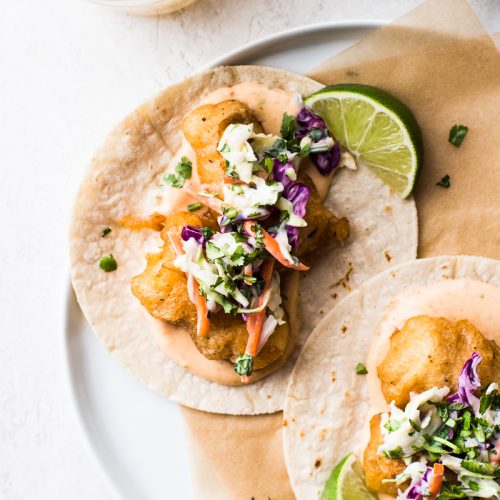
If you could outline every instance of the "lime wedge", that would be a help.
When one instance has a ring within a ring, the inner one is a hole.
[[[364,481],[362,467],[357,461],[352,452],[343,458],[334,468],[325,486],[322,496],[322,500],[373,500],[376,498],[367,488]]]
[[[339,84],[325,87],[305,100],[306,106],[323,118],[333,136],[362,163],[367,166],[395,192],[403,198],[407,197],[412,191],[423,157],[422,137],[420,129],[412,113],[402,102],[383,91],[369,86],[358,84]]]

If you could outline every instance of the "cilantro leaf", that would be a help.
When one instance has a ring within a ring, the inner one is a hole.
[[[355,368],[355,371],[357,375],[364,375],[368,374],[368,371],[365,365],[361,363],[358,363]]]
[[[402,457],[403,453],[401,446],[399,446],[393,450],[383,450],[383,454],[388,458],[393,459]]]
[[[393,432],[399,429],[401,426],[402,425],[400,421],[396,420],[392,420],[390,419],[384,424],[384,428],[390,432]]]
[[[440,186],[447,189],[450,188],[451,184],[451,179],[449,175],[448,174],[446,175],[435,184],[438,186]]]
[[[113,230],[109,227],[104,227],[106,228],[103,228],[101,233],[101,237],[105,237]]]
[[[192,162],[188,158],[183,156],[180,161],[175,167],[175,171],[177,175],[170,173],[165,174],[164,179],[167,184],[175,188],[182,188],[186,179],[190,179],[192,175]]]
[[[456,124],[450,129],[449,136],[449,142],[456,147],[460,147],[460,146],[464,139],[468,131],[468,127],[460,124]]]
[[[234,369],[237,374],[241,376],[250,376],[253,371],[253,357],[248,354],[243,355],[238,357],[234,365]]]
[[[187,157],[183,156],[180,162],[176,165],[175,170],[179,176],[183,178],[184,179],[190,179],[192,175],[192,163]]]
[[[295,117],[285,112],[282,119],[282,125],[281,123],[280,133],[282,137],[285,141],[289,141],[295,139]]]

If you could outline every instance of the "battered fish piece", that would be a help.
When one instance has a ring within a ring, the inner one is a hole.
[[[195,151],[197,159],[197,172],[201,183],[205,185],[211,185],[211,191],[219,191],[225,175],[225,161],[217,150],[218,143],[227,126],[233,123],[254,124],[254,130],[258,133],[263,131],[261,127],[250,108],[245,104],[236,100],[227,100],[220,103],[203,105],[190,112],[185,118],[182,124],[182,128],[184,135]],[[298,256],[312,256],[335,241],[340,241],[346,239],[350,233],[349,223],[346,218],[338,218],[327,208],[322,203],[316,188],[309,176],[300,172],[298,181],[311,188],[311,196],[308,203],[305,219],[309,226],[300,230],[301,245],[298,250]]]
[[[409,401],[410,392],[421,393],[435,386],[439,387],[446,386],[450,387],[452,392],[457,392],[457,381],[462,368],[473,352],[477,352],[484,358],[478,368],[478,373],[482,383],[486,385],[493,382],[500,383],[500,349],[495,343],[484,338],[477,328],[467,320],[453,322],[446,319],[422,315],[408,319],[403,327],[391,336],[389,350],[384,360],[376,369],[381,382],[382,391],[387,402],[394,400],[398,407],[403,408]]]
[[[341,241],[347,238],[350,233],[350,228],[348,220],[344,217],[339,219],[327,208],[323,205],[318,192],[311,178],[306,173],[299,173],[298,181],[306,185],[311,188],[311,195],[308,202],[305,220],[308,225],[299,231],[301,243],[297,251],[299,257],[305,256],[313,257],[336,241]]]
[[[366,485],[371,491],[383,493],[397,497],[398,487],[393,483],[383,483],[382,479],[392,479],[404,470],[406,466],[402,459],[391,459],[377,453],[378,448],[383,442],[383,437],[380,428],[381,414],[377,414],[372,417],[370,421],[370,440],[365,450],[363,463],[365,474]],[[400,485],[398,488],[405,489],[408,485]]]
[[[164,244],[161,252],[147,255],[146,269],[131,281],[131,291],[153,317],[177,325],[181,325],[187,328],[198,350],[206,357],[213,360],[227,360],[234,363],[237,357],[244,353],[248,336],[246,325],[240,317],[233,316],[222,311],[210,315],[211,327],[207,337],[199,337],[196,332],[197,317],[195,305],[189,300],[186,275],[172,264],[177,256],[167,236],[168,232],[180,235],[183,225],[218,228],[215,215],[209,211],[200,216],[196,214],[185,212],[176,213],[165,218],[164,227],[161,233]],[[290,337],[289,323],[278,326],[254,361],[254,369],[261,369],[279,359],[285,351]]]
[[[235,123],[246,124],[254,123],[254,131],[258,133],[262,132],[262,128],[249,107],[245,104],[236,100],[227,100],[216,104],[208,104],[200,106],[189,113],[183,120],[182,128],[184,135],[195,151],[197,160],[196,170],[201,184],[213,184],[219,187],[222,183],[225,171],[225,161],[217,150],[218,143],[228,125]],[[216,186],[214,190],[219,190]]]

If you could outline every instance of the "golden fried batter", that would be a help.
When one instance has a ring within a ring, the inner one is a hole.
[[[217,224],[213,213],[207,212],[200,216],[192,213],[182,212],[166,217],[161,235],[165,243],[161,252],[148,255],[146,269],[132,280],[130,289],[152,316],[170,323],[187,327],[198,350],[209,359],[235,361],[238,356],[244,353],[248,335],[245,324],[242,319],[221,311],[210,316],[211,326],[209,334],[205,337],[196,335],[197,311],[188,296],[186,275],[172,264],[176,256],[166,233],[180,234],[183,225],[191,225],[215,229]],[[261,369],[280,358],[286,349],[290,337],[289,325],[285,324],[277,328],[254,361],[254,369]]]
[[[380,428],[381,414],[377,414],[372,417],[370,421],[370,440],[364,454],[364,466],[366,485],[370,490],[391,495],[396,497],[398,488],[394,483],[383,483],[382,479],[393,479],[395,475],[401,473],[405,468],[405,462],[401,459],[391,459],[377,453],[378,448],[383,442],[383,437]],[[405,489],[406,485],[401,485],[400,488]]]
[[[467,320],[453,322],[443,318],[438,318],[422,315],[408,319],[403,327],[391,336],[389,350],[385,358],[376,369],[382,386],[382,391],[387,402],[394,400],[397,406],[402,408],[408,403],[410,391],[420,393],[435,386],[449,386],[452,392],[456,392],[458,377],[463,366],[474,352],[478,352],[484,358],[477,370],[483,385],[493,382],[500,383],[500,349],[495,343],[484,338],[477,328]]]
[[[214,190],[218,191],[220,185],[223,181],[225,170],[225,161],[217,150],[218,143],[227,126],[233,123],[253,123],[255,132],[262,132],[262,128],[247,105],[237,100],[227,100],[220,103],[203,105],[190,112],[185,118],[182,124],[183,133],[195,151],[197,159],[197,172],[202,184],[215,184]],[[316,188],[309,176],[300,172],[298,180],[311,188],[311,196],[308,203],[305,219],[308,225],[300,231],[301,244],[298,250],[299,256],[313,255],[336,240],[340,241],[346,239],[349,235],[349,224],[346,218],[339,219],[328,209],[323,205]]]
[[[197,160],[197,172],[201,183],[220,185],[223,181],[225,169],[225,161],[217,150],[218,143],[228,125],[235,123],[246,124],[254,123],[254,132],[262,132],[262,128],[255,117],[253,113],[247,105],[237,100],[228,100],[215,104],[208,104],[200,106],[189,113],[183,120],[182,127],[184,135],[195,151]]]
[[[329,246],[335,241],[341,241],[347,238],[350,232],[350,228],[348,220],[344,217],[338,218],[327,208],[323,204],[320,198],[317,190],[311,178],[306,173],[300,173],[298,180],[304,184],[311,188],[311,195],[308,202],[305,218],[308,225],[300,231],[301,243],[297,252],[299,256],[315,256],[325,248]]]

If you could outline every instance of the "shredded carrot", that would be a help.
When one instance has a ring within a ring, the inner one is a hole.
[[[209,333],[210,327],[210,321],[208,315],[209,311],[208,310],[207,303],[205,297],[200,294],[199,285],[198,283],[190,273],[188,276],[188,282],[191,281],[192,295],[191,299],[194,303],[196,307],[197,315],[197,335],[201,337],[205,337]]]
[[[440,492],[444,476],[444,465],[436,462],[433,466],[432,476],[429,485],[430,500],[435,500],[439,493]]]
[[[263,240],[264,246],[269,253],[284,266],[295,270],[304,271],[310,268],[302,263],[297,264],[293,264],[288,261],[282,253],[278,243],[276,241],[266,230],[262,228]],[[243,225],[244,230],[250,234],[251,236],[256,237],[256,233],[253,228],[255,223],[250,221],[246,221]]]
[[[162,230],[165,224],[166,216],[156,212],[145,219],[142,219],[134,216],[128,215],[119,220],[118,224],[129,229],[133,230],[150,229],[158,231]]]
[[[208,315],[209,311],[207,305],[206,298],[200,294],[199,284],[190,273],[186,273],[188,282],[188,294],[191,301],[196,306],[197,318],[197,335],[203,337],[207,335],[210,329],[210,321]],[[183,255],[182,246],[182,241],[179,235],[169,232],[168,237],[177,255]]]
[[[247,183],[239,179],[236,179],[232,177],[225,175],[223,179],[223,182],[226,184],[234,184],[236,185],[245,184]]]
[[[265,317],[265,310],[258,312],[249,314],[247,321],[248,338],[245,353],[251,356],[256,356],[259,342]],[[264,299],[271,286],[273,269],[274,269],[274,260],[265,260],[261,266],[261,275],[264,282],[264,287],[257,303],[257,307],[262,305]]]

